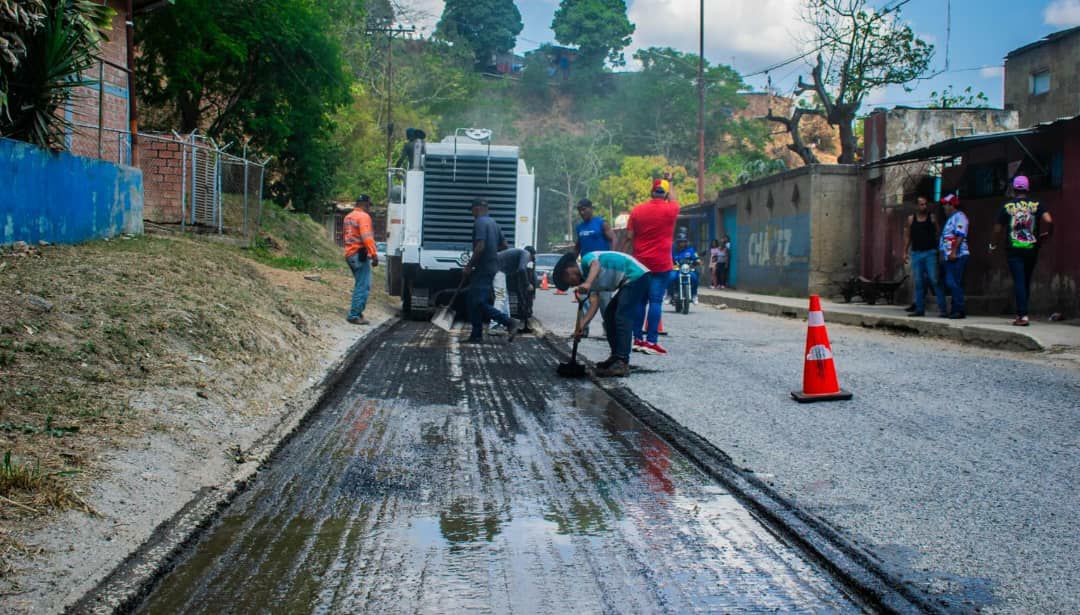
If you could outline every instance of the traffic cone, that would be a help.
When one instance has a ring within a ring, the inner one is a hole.
[[[543,275],[540,288],[541,290],[545,291],[549,290],[550,287],[547,273],[545,272]]]
[[[658,324],[658,335],[662,335],[666,336],[668,334],[664,328],[663,324],[662,319],[662,317]]]
[[[803,387],[802,391],[791,392],[792,398],[801,403],[805,403],[818,401],[847,400],[852,398],[852,393],[842,390],[839,386],[832,352],[827,333],[819,296],[813,294],[810,298],[808,321],[808,327],[805,357]]]

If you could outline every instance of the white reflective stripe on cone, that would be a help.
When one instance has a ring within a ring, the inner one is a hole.
[[[808,326],[812,327],[821,326],[825,326],[825,322],[823,312],[816,311],[814,312],[810,312],[808,316]]]

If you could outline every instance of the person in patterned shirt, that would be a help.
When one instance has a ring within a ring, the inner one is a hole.
[[[1040,247],[1051,234],[1053,227],[1052,217],[1042,206],[1039,201],[1031,199],[1028,194],[1031,184],[1026,176],[1016,176],[1013,181],[1015,198],[1004,204],[997,217],[993,237],[998,240],[1007,231],[1006,253],[1008,266],[1014,283],[1014,293],[1017,316],[1012,324],[1018,326],[1029,326],[1028,307],[1031,283]],[[992,252],[997,248],[992,241],[988,249]]]
[[[948,217],[941,236],[939,247],[944,261],[945,277],[946,286],[952,298],[951,309],[948,317],[953,320],[966,318],[964,288],[964,274],[970,254],[968,245],[969,225],[968,216],[961,210],[960,199],[954,194],[950,194],[942,199]]]

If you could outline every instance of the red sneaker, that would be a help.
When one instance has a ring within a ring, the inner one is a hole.
[[[643,340],[635,339],[634,338],[632,347],[632,351],[637,352],[645,352],[645,347],[648,343]]]
[[[667,350],[657,343],[644,342],[643,350],[642,351],[648,354],[655,355],[663,356],[668,354]]]

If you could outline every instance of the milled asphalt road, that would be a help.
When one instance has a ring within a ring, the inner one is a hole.
[[[755,473],[796,504],[859,542],[905,582],[934,594],[948,608],[964,612],[1080,613],[1080,497],[1076,488],[1080,466],[1080,372],[1055,365],[1047,355],[1007,353],[848,327],[828,327],[842,386],[856,394],[851,402],[799,405],[788,394],[801,385],[805,322],[700,306],[684,317],[666,308],[664,323],[671,335],[660,341],[672,352],[668,357],[633,356],[634,373],[624,383],[635,393],[728,453],[737,464]],[[569,297],[540,292],[535,313],[550,331],[569,335],[575,312]],[[607,347],[593,325],[594,338],[582,342],[581,351],[593,361],[607,357]]]
[[[403,323],[381,339],[373,353],[349,375],[349,382],[276,457],[139,609],[143,613],[265,613],[513,613],[858,612],[858,608],[833,581],[766,530],[728,493],[589,382],[558,379],[554,372],[556,360],[543,342],[534,338],[470,348],[426,323]]]

